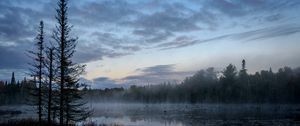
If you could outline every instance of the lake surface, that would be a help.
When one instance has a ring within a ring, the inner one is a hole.
[[[93,116],[87,120],[92,123],[113,125],[115,124],[123,126],[197,126],[202,125],[206,126],[223,125],[262,125],[271,126],[300,125],[300,109],[299,105],[277,105],[263,104],[259,105],[255,104],[156,104],[122,103],[89,103],[88,105],[93,108]],[[0,117],[3,119],[8,119],[13,118],[17,119],[35,116],[30,107],[21,106],[1,106],[0,110],[8,109],[15,110],[22,110],[23,114],[17,114],[12,116]]]

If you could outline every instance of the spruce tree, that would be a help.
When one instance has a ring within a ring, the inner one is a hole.
[[[39,124],[41,124],[42,116],[42,84],[43,74],[44,64],[43,66],[44,59],[43,55],[44,45],[44,26],[43,21],[40,21],[38,32],[38,33],[35,39],[36,43],[35,44],[36,49],[33,51],[27,51],[32,55],[30,55],[33,60],[33,63],[30,63],[31,65],[30,73],[33,78],[34,76],[34,80],[37,76],[37,83],[35,82],[37,85],[37,94],[35,91],[34,95],[33,93],[34,97],[37,97],[37,102],[36,104],[38,109],[37,114],[38,112],[38,118]]]
[[[243,99],[241,100],[249,102],[250,100],[250,87],[251,89],[249,82],[248,75],[246,67],[246,62],[243,58],[242,63],[242,68],[239,72],[239,76],[238,80],[239,86],[241,86],[243,88],[244,92],[241,92],[241,95]]]
[[[241,78],[245,79],[247,75],[246,62],[243,58],[242,63],[242,68],[239,73],[240,78]]]
[[[11,84],[15,85],[16,83],[14,72],[12,72],[11,83]]]
[[[76,122],[77,121],[84,120],[90,114],[85,107],[84,109],[84,102],[82,102],[81,95],[82,95],[79,89],[82,85],[79,82],[79,77],[84,71],[84,65],[79,65],[73,62],[72,63],[72,58],[75,51],[75,48],[77,44],[77,38],[70,37],[71,27],[68,21],[68,14],[67,12],[68,8],[67,4],[67,0],[60,0],[58,3],[58,7],[56,10],[57,13],[56,18],[58,24],[55,29],[53,34],[53,38],[57,44],[55,48],[55,58],[58,59],[58,73],[57,77],[59,86],[59,121],[60,125],[68,125],[72,121]]]

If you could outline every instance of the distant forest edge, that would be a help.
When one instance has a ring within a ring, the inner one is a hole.
[[[237,70],[234,65],[230,64],[222,71],[218,72],[212,67],[205,70],[201,70],[192,76],[191,77],[187,77],[179,84],[174,84],[169,82],[156,85],[139,86],[133,85],[127,89],[122,88],[102,89],[93,89],[83,88],[81,91],[85,93],[84,97],[91,102],[131,102],[154,103],[162,103],[166,102],[175,103],[270,103],[293,104],[300,103],[300,68],[293,69],[289,67],[280,68],[277,72],[273,72],[271,68],[268,70],[262,70],[253,74],[248,74],[247,72],[245,60],[242,60],[242,70]],[[16,82],[13,73],[12,76],[11,83],[0,81],[0,98],[1,100],[0,105],[9,104],[25,104],[28,99],[30,99],[30,89],[37,88],[34,84],[34,80],[26,80],[26,78],[20,82]]]

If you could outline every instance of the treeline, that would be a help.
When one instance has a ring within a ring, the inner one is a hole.
[[[28,80],[25,78],[21,81],[16,81],[14,75],[14,73],[12,73],[11,81],[9,82],[5,81],[0,81],[0,105],[17,104],[24,104],[28,103],[27,100],[31,98],[31,93],[32,89],[36,88],[36,87],[33,80]]]
[[[289,67],[280,68],[277,72],[273,72],[272,69],[259,71],[253,74],[247,74],[246,63],[243,59],[242,65],[242,69],[238,71],[234,65],[230,64],[222,71],[218,72],[213,68],[209,68],[205,70],[201,70],[192,76],[187,78],[180,84],[163,83],[163,84],[138,87],[139,86],[132,86],[128,89],[118,88],[101,90],[101,89],[86,90],[88,95],[89,99],[96,101],[116,101],[133,102],[156,103],[166,102],[181,103],[254,103],[300,103],[300,68],[292,69]]]

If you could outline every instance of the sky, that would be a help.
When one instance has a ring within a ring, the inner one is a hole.
[[[293,68],[300,66],[300,15],[300,0],[294,0],[170,0],[69,0],[69,8],[68,12],[69,22],[73,26],[71,34],[79,40],[73,60],[78,63],[87,65],[85,74],[80,78],[84,82],[89,83],[94,88],[125,87],[132,84],[141,85],[157,84],[165,82],[179,83],[183,79],[199,70],[214,66],[217,71],[222,71],[228,64],[232,63],[240,70],[242,59],[246,60],[248,72],[253,73],[260,70],[272,68],[275,72],[280,67],[289,66]],[[46,39],[47,43],[53,42],[51,36],[56,25],[55,16],[55,10],[57,6],[57,0],[0,0],[0,80],[9,80],[12,72],[15,72],[16,78],[21,80],[29,70],[28,62],[32,62],[25,52],[33,49],[39,21],[43,20],[45,24]]]

